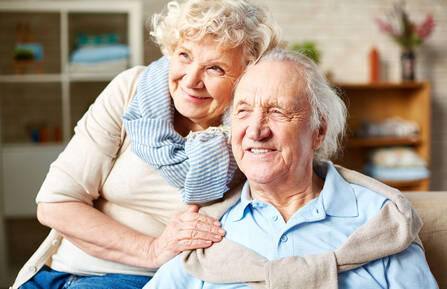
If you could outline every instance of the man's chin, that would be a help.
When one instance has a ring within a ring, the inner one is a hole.
[[[273,183],[273,182],[275,178],[270,174],[260,174],[256,173],[258,174],[245,174],[249,183],[253,184],[266,185]]]

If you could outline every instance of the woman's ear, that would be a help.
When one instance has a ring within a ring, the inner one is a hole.
[[[314,130],[312,147],[314,151],[318,149],[319,149],[323,142],[324,141],[327,130],[327,123],[326,119],[322,118],[320,118],[320,122],[319,127]]]

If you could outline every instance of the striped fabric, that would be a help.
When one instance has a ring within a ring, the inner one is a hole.
[[[221,198],[228,189],[227,185],[231,180],[237,165],[232,154],[229,142],[229,128],[219,127],[211,127],[204,131],[191,133],[185,138],[176,132],[173,127],[174,111],[168,87],[169,59],[163,57],[147,67],[142,76],[137,86],[137,94],[130,104],[123,117],[123,123],[131,142],[131,150],[154,168],[158,169],[163,178],[169,183],[179,188],[185,203],[203,203]]]

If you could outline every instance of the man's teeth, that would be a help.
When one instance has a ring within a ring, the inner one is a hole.
[[[256,149],[252,148],[251,151],[252,153],[259,154],[266,153],[270,151],[271,150],[265,149]]]

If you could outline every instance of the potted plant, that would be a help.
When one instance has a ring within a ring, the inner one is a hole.
[[[314,42],[303,42],[301,43],[293,43],[290,48],[290,49],[301,53],[305,55],[311,59],[317,64],[319,64],[320,63],[321,53],[317,48]]]
[[[386,20],[379,18],[375,19],[378,26],[381,31],[387,34],[402,47],[401,64],[402,80],[415,80],[415,57],[414,48],[422,44],[427,37],[433,32],[435,25],[432,14],[427,15],[424,21],[419,24],[414,23],[409,17],[406,9],[404,0],[395,3],[392,11],[387,14]]]

